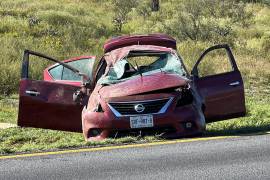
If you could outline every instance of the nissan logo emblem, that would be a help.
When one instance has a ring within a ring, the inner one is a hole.
[[[143,112],[145,109],[145,108],[142,104],[138,104],[134,106],[135,111],[139,113]]]

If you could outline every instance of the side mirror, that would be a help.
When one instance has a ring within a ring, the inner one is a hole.
[[[88,89],[84,87],[86,86],[82,86],[80,90],[77,90],[77,91],[73,93],[73,101],[78,105],[84,105],[86,104],[90,94],[89,95],[89,90],[86,90]]]
[[[89,88],[90,85],[91,87],[91,80],[89,76],[83,73],[79,72],[78,75],[81,76],[81,85],[87,88]]]
[[[90,88],[92,87],[92,83],[89,77],[86,75],[82,73],[79,73],[79,75],[80,75],[82,79],[81,83],[81,87],[79,91],[78,89],[77,91],[73,93],[73,101],[78,105],[82,105],[86,103],[85,101],[86,97],[89,97],[90,95]]]

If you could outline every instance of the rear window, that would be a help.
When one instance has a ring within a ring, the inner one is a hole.
[[[56,80],[65,80],[76,81],[80,81],[81,79],[81,77],[75,73],[71,71],[72,70],[66,68],[61,65],[57,65],[49,70],[50,75]],[[77,60],[66,63],[71,66],[72,66],[77,69],[81,72],[88,75],[90,78],[92,75],[92,69],[94,62],[94,60],[92,59],[79,59],[81,60]]]

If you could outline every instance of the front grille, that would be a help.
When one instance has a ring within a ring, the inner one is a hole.
[[[128,115],[132,115],[147,114],[161,113],[165,112],[172,100],[172,98],[165,98],[167,99],[162,99],[143,101],[125,102],[111,102],[110,101],[109,106],[116,116]],[[141,112],[137,112],[135,109],[136,104],[137,105],[139,104],[143,105],[145,109]]]

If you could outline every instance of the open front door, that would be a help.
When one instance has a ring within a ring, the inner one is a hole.
[[[22,74],[20,83],[19,100],[19,106],[18,125],[24,127],[32,127],[49,129],[69,131],[80,132],[82,131],[81,118],[81,113],[83,106],[75,103],[73,100],[73,93],[80,89],[80,85],[73,84],[61,83],[61,81],[54,81],[32,80],[29,76],[29,55],[33,55],[36,62],[30,62],[34,64],[34,65],[38,64],[36,59],[43,60],[47,60],[57,62],[57,61],[50,57],[34,52],[26,50],[24,54],[23,62],[22,67]]]
[[[192,71],[194,86],[195,84],[195,89],[198,93],[202,100],[203,105],[202,109],[203,109],[206,120],[207,123],[217,121],[233,118],[237,117],[244,116],[246,111],[245,106],[244,87],[242,78],[237,66],[233,55],[228,45],[224,44],[225,45],[218,45],[211,47],[204,52],[196,63]]]

